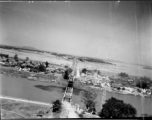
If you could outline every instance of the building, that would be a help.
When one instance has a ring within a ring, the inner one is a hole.
[[[111,87],[115,88],[119,88],[123,86],[121,84],[117,84],[113,83],[112,82]]]
[[[76,78],[80,78],[81,76],[80,75],[80,71],[78,67],[76,70]]]

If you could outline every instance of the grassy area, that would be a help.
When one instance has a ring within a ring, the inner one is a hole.
[[[4,119],[25,119],[25,118],[15,113],[3,110],[1,110],[1,118]]]
[[[3,74],[7,75],[8,76],[17,77],[26,78],[30,77],[32,73],[24,71],[18,71],[14,68],[10,67],[0,67],[0,73]],[[38,80],[44,79],[48,81],[50,81],[54,79],[57,79],[57,76],[50,74],[49,74],[35,73],[37,74],[34,76],[38,78]]]
[[[87,57],[77,56],[66,54],[52,52],[41,50],[36,49],[32,47],[22,47],[12,46],[4,45],[0,45],[1,50],[2,49],[9,50],[13,50],[21,52],[21,51],[35,53],[40,53],[44,54],[45,53],[49,55],[53,55],[57,57],[59,57],[63,59],[64,59],[65,56],[67,59],[68,60],[74,60],[72,59],[76,58],[80,61],[82,62],[86,61],[90,62],[101,63],[109,64],[113,65],[113,64],[104,60],[95,58]]]
[[[128,82],[128,81],[121,78],[117,79],[115,81],[116,84],[122,84],[122,86],[127,87],[135,87],[135,83],[133,82]]]
[[[1,99],[0,101],[1,105],[0,103],[1,111],[1,118],[4,119],[14,119],[23,118],[21,119],[28,118],[38,118],[37,115],[38,111],[44,111],[48,110],[51,106],[42,105],[38,104],[28,103],[23,102],[19,101],[21,102],[18,101],[5,99]]]

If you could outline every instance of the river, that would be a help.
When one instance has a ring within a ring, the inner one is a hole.
[[[5,96],[9,96],[17,98],[27,99],[32,100],[49,103],[57,99],[61,99],[64,93],[63,89],[64,88],[51,86],[51,83],[36,81],[29,81],[28,79],[24,78],[19,78],[8,76],[6,76],[2,74],[0,74],[0,81],[1,87],[0,91],[1,95]],[[106,99],[108,99],[112,97],[114,97],[118,99],[124,100],[125,103],[129,103],[137,109],[138,115],[139,115],[142,113],[152,114],[152,98],[143,98],[139,96],[127,95],[120,94],[107,92],[107,96]],[[81,98],[80,97],[79,92],[80,91],[74,90],[73,98],[72,99],[73,103],[76,103],[82,105],[81,101],[80,103]],[[102,90],[100,93],[100,91],[96,94],[98,94],[97,101],[97,111],[100,111],[101,106],[100,102],[101,104]]]

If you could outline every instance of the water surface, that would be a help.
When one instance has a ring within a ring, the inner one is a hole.
[[[24,78],[19,78],[7,76],[0,74],[1,94],[2,95],[7,96],[11,96],[17,98],[27,99],[32,100],[49,103],[57,99],[61,99],[63,95],[64,91],[63,88],[65,87],[56,87],[51,84],[51,83],[36,81],[30,81]],[[145,113],[152,114],[152,98],[143,98],[139,96],[127,95],[120,94],[107,92],[107,96],[106,99],[108,99],[112,97],[114,97],[121,100],[124,100],[125,103],[129,103],[137,109],[139,116],[141,113]],[[82,106],[80,94],[79,96],[80,90],[75,89],[74,92],[73,97],[72,99],[73,103],[77,103],[81,105]],[[98,93],[97,102],[97,111],[100,111],[101,105],[102,91],[100,91],[96,93]]]

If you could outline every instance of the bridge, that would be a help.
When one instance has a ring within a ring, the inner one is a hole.
[[[71,103],[72,102],[73,88],[74,81],[76,77],[76,74],[77,70],[76,72],[77,64],[77,59],[74,59],[72,67],[73,71],[72,72],[69,76],[68,85],[65,90],[62,100],[63,103],[65,101]]]
[[[73,109],[73,118],[74,116],[74,109],[76,108],[72,108],[73,106],[71,104],[72,102],[73,88],[74,81],[77,76],[77,61],[78,63],[77,59],[74,59],[72,66],[72,70],[73,69],[71,74],[69,76],[68,85],[65,90],[62,100],[62,103],[67,106],[68,106],[68,109],[63,110],[63,111],[60,116],[60,118],[67,116],[67,117],[70,115],[68,115]]]
[[[78,73],[79,73],[77,70],[77,61],[78,60],[74,59],[72,67],[73,70],[71,75],[70,76],[69,80],[68,81],[68,85],[65,90],[62,100],[62,103],[67,102],[71,104],[72,100],[73,90],[73,86],[75,78],[79,77]],[[101,110],[103,105],[105,103],[106,97],[106,90],[103,88],[101,103]],[[67,113],[63,112],[64,116],[65,114],[69,114],[69,111],[65,112]],[[79,108],[79,105],[76,107]],[[62,117],[62,114],[61,115]]]
[[[72,66],[73,71],[72,72],[69,76],[68,84],[65,90],[64,94],[62,98],[62,103],[64,107],[63,106],[62,112],[60,116],[60,118],[70,118],[70,114],[73,118],[78,118],[79,116],[75,113],[75,109],[76,110],[80,111],[79,107],[80,106],[76,104],[75,106],[73,105],[72,104],[73,87],[74,82],[76,78],[80,77],[79,73],[78,75],[79,71],[77,69],[77,63],[78,63],[77,59],[74,59]],[[102,105],[105,103],[106,97],[106,90],[103,89],[103,93],[101,101],[101,107],[102,109]]]
[[[79,71],[77,71],[77,61],[78,60],[74,59],[72,67],[73,70],[70,76],[68,81],[68,85],[65,90],[62,100],[62,103],[69,103],[70,105],[71,106],[67,105],[68,107],[67,109],[63,110],[63,111],[60,116],[60,118],[62,118],[66,116],[68,117],[68,114],[70,114],[70,110],[69,107],[73,107],[71,104],[72,102],[73,88],[73,86],[75,78],[79,77]],[[105,102],[106,98],[106,91],[104,88],[103,91],[101,102],[101,108],[102,110],[102,106]],[[79,110],[79,105],[76,105],[76,108],[73,108]],[[74,113],[73,116],[74,118]]]

